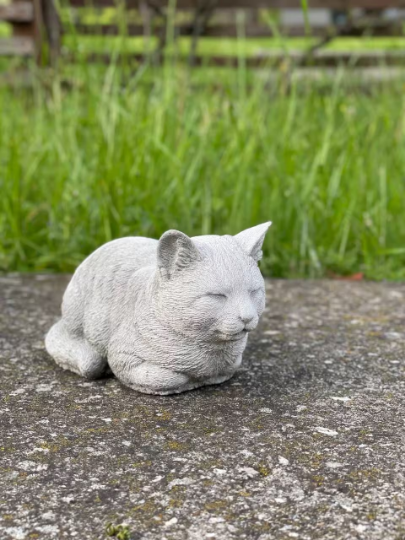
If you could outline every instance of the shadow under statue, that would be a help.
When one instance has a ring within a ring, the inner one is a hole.
[[[264,281],[257,264],[262,255],[262,245],[271,221],[246,230],[234,236],[218,236],[210,235],[191,238],[176,230],[170,230],[163,234],[159,241],[140,237],[129,237],[112,241],[100,247],[79,265],[64,294],[62,305],[62,318],[50,329],[45,339],[46,349],[58,365],[90,379],[101,377],[109,368],[122,383],[140,392],[164,395],[181,392],[202,386],[220,383],[232,377],[241,363],[249,332],[255,328],[265,306],[265,294]]]

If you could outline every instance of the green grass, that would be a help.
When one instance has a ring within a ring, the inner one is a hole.
[[[371,279],[400,279],[405,277],[405,103],[403,82],[398,81],[372,88],[354,89],[348,76],[338,74],[332,83],[299,83],[288,86],[283,76],[271,81],[263,73],[246,72],[242,60],[239,70],[226,72],[210,70],[212,83],[201,84],[201,71],[193,72],[168,64],[162,69],[149,67],[134,74],[114,63],[108,70],[83,63],[35,84],[32,90],[0,87],[0,151],[0,269],[7,271],[71,271],[90,252],[106,241],[129,234],[157,237],[168,228],[177,228],[190,235],[235,233],[246,227],[271,219],[274,224],[266,241],[263,268],[267,276],[323,276],[330,271],[341,274],[363,272]]]
[[[12,32],[11,31],[11,27],[9,24],[3,23],[0,22],[0,38],[8,37],[11,36]]]

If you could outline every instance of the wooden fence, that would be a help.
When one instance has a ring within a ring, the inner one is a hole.
[[[60,21],[53,0],[14,0],[9,4],[0,4],[0,21],[8,23],[12,26],[12,37],[4,38],[0,39],[0,56],[11,56],[34,57],[38,63],[41,63],[42,52],[44,44],[47,44],[49,53],[48,59],[51,61],[59,55],[60,45]]]
[[[118,6],[122,13],[122,5],[115,0],[62,0],[61,11],[65,13],[69,10],[71,23],[63,25],[53,0],[14,0],[9,5],[0,4],[0,21],[11,23],[13,30],[13,37],[0,39],[0,55],[34,56],[38,62],[54,62],[60,54],[63,34],[115,36],[122,32],[122,24],[94,24],[84,23],[80,15],[84,8],[93,7],[98,10]],[[268,24],[262,14],[288,8],[301,9],[301,0],[177,0],[174,36],[190,36],[190,47],[189,62],[196,64],[208,61],[197,55],[197,45],[199,37],[235,37],[242,33],[246,38],[257,37],[269,37],[279,33],[290,36],[305,36],[309,30],[304,25],[284,26]],[[311,36],[319,36],[319,41],[305,53],[292,52],[289,56],[300,64],[334,65],[338,62],[350,62],[354,56],[349,51],[345,53],[328,52],[322,49],[323,45],[338,36],[403,36],[403,19],[387,20],[381,17],[382,10],[389,8],[405,8],[405,0],[310,0],[310,10],[321,9],[339,10],[348,13],[344,24],[310,28]],[[130,22],[125,24],[124,33],[129,36],[156,36],[158,45],[154,53],[156,58],[164,51],[168,16],[168,0],[123,0],[125,9],[132,15]],[[397,64],[404,62],[405,56],[400,50],[385,53],[372,51],[355,55],[357,65],[372,65],[376,63]],[[257,65],[268,61],[275,62],[281,59],[280,52],[267,51],[247,60],[248,64]],[[215,56],[207,60],[213,65],[236,64],[238,58]],[[235,10],[243,14],[243,24],[237,25],[234,18]],[[108,55],[91,55],[91,58],[108,60]],[[356,8],[362,10],[360,14],[353,12]]]

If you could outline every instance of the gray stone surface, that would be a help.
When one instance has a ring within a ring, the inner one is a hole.
[[[259,329],[251,335],[241,371],[226,384],[168,397],[141,395],[123,386],[113,377],[90,383],[57,367],[44,351],[43,335],[58,315],[61,296],[67,277],[0,277],[0,539],[104,539],[107,523],[127,523],[130,534],[120,536],[135,539],[344,539],[405,539],[405,285],[368,283],[275,281],[267,283],[268,305]]]

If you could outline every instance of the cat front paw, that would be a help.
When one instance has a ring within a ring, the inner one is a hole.
[[[166,395],[183,392],[190,383],[190,379],[187,375],[164,368],[150,363],[145,362],[123,373],[115,373],[117,377],[124,384],[138,391],[149,394]]]

